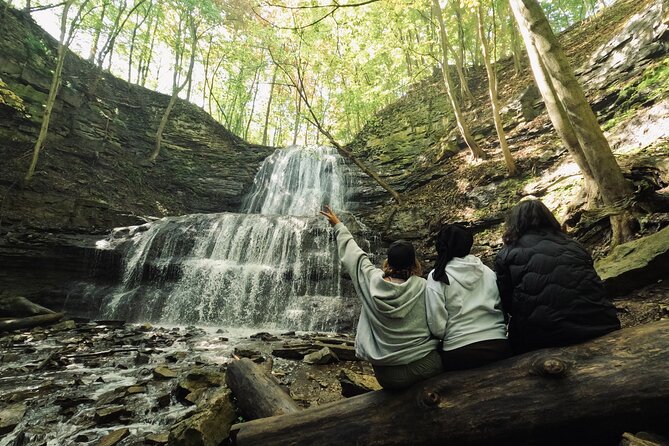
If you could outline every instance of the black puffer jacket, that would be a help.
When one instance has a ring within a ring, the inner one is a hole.
[[[517,353],[544,347],[568,345],[605,334],[620,328],[615,308],[607,298],[600,279],[595,271],[591,257],[579,243],[562,233],[553,231],[532,230],[523,235],[514,245],[506,246],[498,253],[495,263],[497,282],[504,311],[511,316],[509,324],[509,339]]]

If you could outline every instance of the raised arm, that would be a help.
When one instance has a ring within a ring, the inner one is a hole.
[[[330,206],[326,206],[324,211],[320,211],[334,227],[339,257],[342,264],[355,283],[366,289],[369,287],[369,281],[372,273],[377,269],[369,259],[367,254],[358,246],[350,232],[332,210]]]

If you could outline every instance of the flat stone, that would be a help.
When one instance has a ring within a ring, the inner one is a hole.
[[[96,423],[102,424],[118,420],[120,418],[128,413],[124,406],[119,405],[117,406],[113,406],[102,408],[96,410],[94,418]]]
[[[168,441],[169,433],[165,432],[166,433],[157,433],[148,435],[145,439],[145,444],[154,445],[160,445],[168,443]]]
[[[13,404],[0,409],[0,435],[3,435],[12,432],[22,419],[25,414],[26,410],[26,405],[22,403],[17,404]]]
[[[170,379],[175,378],[179,375],[176,372],[169,368],[165,366],[160,366],[153,369],[153,376],[157,379]]]
[[[103,437],[95,446],[114,446],[118,444],[122,440],[130,435],[130,432],[128,428],[123,428],[112,432]]]
[[[327,364],[339,361],[337,355],[331,351],[330,347],[325,347],[317,351],[304,356],[303,361],[308,364],[320,365]]]
[[[129,386],[126,391],[128,395],[135,394],[146,393],[146,387],[142,386]]]
[[[347,398],[369,392],[382,389],[380,385],[374,376],[361,374],[348,370],[341,370],[338,378],[341,386],[343,396]]]

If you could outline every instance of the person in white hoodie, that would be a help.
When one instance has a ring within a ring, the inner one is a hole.
[[[439,233],[436,241],[437,259],[434,270],[428,275],[426,291],[426,306],[428,322],[431,333],[442,341],[439,350],[444,370],[458,370],[478,367],[511,356],[511,350],[507,340],[505,323],[494,272],[482,263],[478,257],[470,254],[473,238],[470,232],[458,225],[445,225]]]
[[[378,381],[384,389],[401,389],[442,372],[441,360],[437,352],[438,340],[430,335],[425,308],[425,291],[426,281],[421,276],[422,272],[413,247],[410,242],[399,240],[390,245],[383,269],[375,267],[366,254],[356,243],[351,234],[330,207],[326,205],[326,210],[321,212],[334,227],[340,261],[350,276],[362,304],[356,335],[356,356],[371,363]]]

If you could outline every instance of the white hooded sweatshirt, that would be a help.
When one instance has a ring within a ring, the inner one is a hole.
[[[473,255],[468,255],[462,258],[455,257],[445,266],[450,285],[433,279],[434,270],[430,272],[425,293],[428,324],[433,335],[444,340],[443,347],[445,351],[454,350],[476,342],[497,339],[506,339],[506,333],[500,298],[497,286],[495,273],[481,262],[479,258]]]
[[[356,354],[359,358],[369,361],[372,365],[385,366],[405,365],[423,358],[437,349],[438,340],[433,338],[428,327],[425,306],[425,279],[415,276],[402,283],[395,283],[384,280],[382,270],[374,266],[366,254],[356,243],[345,225],[338,223],[334,228],[336,236],[340,261],[351,277],[353,284],[362,303],[361,312],[357,327],[356,340]]]

